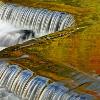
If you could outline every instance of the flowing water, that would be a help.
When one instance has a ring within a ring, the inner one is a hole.
[[[92,100],[90,96],[89,95],[79,94],[73,91],[71,91],[69,92],[70,89],[65,87],[65,86],[60,83],[50,81],[50,79],[42,76],[39,76],[35,74],[29,70],[27,69],[28,70],[23,69],[17,65],[9,65],[8,63],[4,62],[0,62],[0,88],[1,86],[0,91],[0,100]]]
[[[68,13],[61,12],[55,11],[51,11],[46,9],[40,8],[30,8],[22,6],[20,6],[13,4],[2,4],[4,3],[0,4],[0,45],[1,49],[6,47],[21,43],[28,40],[33,38],[37,38],[48,34],[53,33],[57,31],[60,31],[68,27],[75,25],[75,21],[74,16]]]
[[[75,25],[75,20],[72,14],[55,11],[51,11],[46,9],[30,8],[13,4],[0,4],[0,49],[4,49],[5,48],[16,44],[23,43],[23,42],[33,38],[37,38],[48,34],[53,33],[57,31],[60,31],[68,27]],[[48,78],[41,76],[36,75],[35,73],[27,69],[22,69],[20,66],[16,65],[9,65],[8,63],[4,62],[0,62],[0,100],[92,100],[90,96],[85,94],[79,94],[74,91],[69,91],[70,89],[65,87],[65,86],[60,83],[59,83],[52,81]]]

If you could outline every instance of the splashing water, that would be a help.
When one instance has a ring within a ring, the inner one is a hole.
[[[75,25],[75,20],[73,16],[71,14],[62,12],[55,11],[51,11],[46,9],[30,8],[13,4],[2,4],[4,3],[0,4],[0,45],[1,49],[14,45],[22,43],[33,38],[37,38],[48,34],[53,33],[57,31],[60,31],[68,27]],[[91,97],[90,96],[78,94],[79,93],[73,92],[74,91],[69,92],[70,89],[56,82],[51,81],[50,79],[45,77],[36,75],[35,73],[27,69],[28,70],[23,69],[17,65],[9,65],[8,63],[4,62],[0,62],[0,100],[2,99],[3,100],[93,100],[89,98]],[[23,55],[22,58],[24,57]]]
[[[26,37],[25,34],[28,35],[28,32],[30,35],[29,31],[30,32],[32,31],[24,30],[23,30],[19,28],[17,28],[10,24],[6,22],[2,21],[0,21],[0,47],[4,47],[3,48],[17,44],[22,43],[22,38],[23,40],[27,39],[27,35]]]
[[[71,14],[62,12],[55,11],[51,11],[46,9],[40,8],[30,8],[22,6],[20,6],[13,4],[5,4],[1,3],[0,6],[0,47],[2,47],[1,49],[6,47],[21,43],[23,43],[25,41],[29,40],[33,38],[37,38],[48,34],[53,33],[57,31],[60,31],[68,27],[75,25],[75,20],[73,16]]]

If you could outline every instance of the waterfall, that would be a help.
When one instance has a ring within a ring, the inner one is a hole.
[[[69,93],[70,88],[65,87],[63,84],[55,82],[52,80],[48,78],[41,76],[37,75],[33,72],[32,72],[28,69],[22,69],[20,66],[16,65],[11,65],[8,63],[4,62],[0,62],[0,93],[0,98],[4,98],[1,100],[92,100],[90,96],[90,95],[83,94],[79,94],[73,91],[70,91]]]
[[[33,38],[38,38],[45,35],[56,32],[56,31],[60,31],[68,27],[75,25],[75,21],[74,16],[68,13],[61,12],[48,10],[49,9],[37,8],[29,8],[24,6],[20,6],[15,4],[7,4],[1,3],[0,6],[0,47],[8,47],[17,44],[23,43],[25,41],[29,40]]]
[[[6,47],[21,43],[22,43],[23,40],[27,40],[29,38],[33,37],[34,35],[33,31],[29,30],[22,30],[19,28],[17,28],[8,23],[1,20],[0,23],[0,47]]]
[[[0,6],[0,49],[1,49],[18,44],[22,43],[29,40],[33,38],[38,38],[42,36],[47,35],[51,33],[53,33],[57,31],[61,31],[66,28],[71,27],[75,25],[75,19],[73,15],[68,13],[63,12],[53,11],[47,9],[39,8],[31,8],[14,4],[7,4],[1,3]],[[40,76],[28,69],[24,69],[17,65],[12,65],[6,62],[0,62],[0,100],[92,100],[93,97],[89,96],[91,95],[80,93],[78,93],[72,89],[66,87],[62,84],[43,76]],[[83,76],[75,76],[75,79],[79,81],[79,83],[83,83],[89,81],[89,79]],[[91,85],[95,87],[95,84],[93,84]],[[94,87],[90,87],[88,88],[92,88]],[[82,80],[86,79],[85,80],[85,81]]]

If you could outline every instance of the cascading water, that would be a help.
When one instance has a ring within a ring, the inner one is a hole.
[[[68,27],[73,27],[71,26],[75,25],[75,20],[72,14],[61,12],[55,11],[51,11],[46,9],[30,8],[13,4],[5,4],[1,3],[0,6],[0,49],[3,48],[8,47],[13,45],[22,43],[33,38],[37,38],[48,34],[53,33],[57,31],[60,31]],[[37,74],[27,69],[23,69],[17,65],[9,65],[8,63],[4,62],[0,62],[0,100],[93,100],[93,98],[91,95],[85,94],[76,93],[74,90],[66,87],[60,83],[55,82],[46,77],[35,75]],[[85,76],[82,74],[76,73],[73,78],[80,84],[84,84],[86,82],[91,82],[91,80],[87,75]],[[100,91],[100,86],[98,85],[100,82],[100,81],[95,81],[97,82],[93,82],[88,88],[88,89],[93,90],[95,90],[95,92]],[[77,88],[76,86],[74,89]],[[24,57],[23,55],[22,58]]]
[[[53,33],[57,31],[60,31],[66,28],[66,27],[70,27],[74,25],[75,23],[74,17],[70,14],[56,11],[52,11],[45,9],[31,8],[20,6],[13,4],[2,4],[4,3],[0,4],[0,47],[4,48],[7,47],[17,44],[22,43],[27,40],[34,38],[37,38],[48,34]],[[86,95],[81,95],[73,91],[68,91],[71,89],[67,88],[61,84],[56,82],[53,82],[48,78],[36,75],[35,73],[28,70],[23,69],[17,65],[9,65],[8,63],[4,62],[0,62],[0,100],[2,99],[3,100],[92,100],[91,98]]]
[[[1,88],[0,89],[0,95],[3,99],[1,100],[92,100],[90,96],[89,95],[79,94],[73,91],[68,91],[71,89],[67,88],[60,83],[50,81],[50,79],[45,77],[39,76],[29,70],[25,70],[21,68],[17,65],[10,65],[5,62],[0,62],[0,87],[3,87]],[[5,87],[6,89],[3,88]],[[12,94],[13,93],[15,94]]]
[[[20,6],[13,4],[5,4],[1,3],[0,6],[0,47],[6,47],[21,43],[22,43],[27,40],[34,38],[37,38],[48,34],[53,33],[57,31],[60,31],[68,27],[75,25],[75,20],[73,16],[71,14],[67,13],[60,12],[56,11],[51,11],[46,9],[40,8],[30,8],[22,6]]]

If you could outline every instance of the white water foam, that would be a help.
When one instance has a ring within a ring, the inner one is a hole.
[[[9,92],[4,88],[0,87],[0,100],[22,100],[20,99],[14,95],[14,94]]]
[[[20,33],[16,33],[14,32],[20,30],[16,28],[10,24],[4,21],[0,20],[0,50],[4,49],[9,46],[16,44],[17,41],[20,36]]]
[[[1,49],[3,49],[3,47],[8,47],[14,45],[21,43],[22,43],[29,40],[33,38],[38,38],[45,35],[56,32],[56,31],[60,31],[64,29],[75,25],[75,21],[74,16],[68,13],[61,12],[55,11],[51,11],[47,9],[39,8],[30,8],[22,6],[20,6],[12,4],[0,4],[0,47],[2,47]]]
[[[22,43],[26,41],[30,40],[31,36],[32,35],[28,36],[28,39],[27,36],[24,36],[25,32],[26,31],[27,32],[31,32],[31,31],[25,30],[21,28],[17,28],[13,26],[15,25],[11,25],[10,23],[0,20],[0,51],[8,47],[18,44]],[[25,38],[24,40],[22,39]]]
[[[0,51],[6,48],[7,47],[0,47]]]

